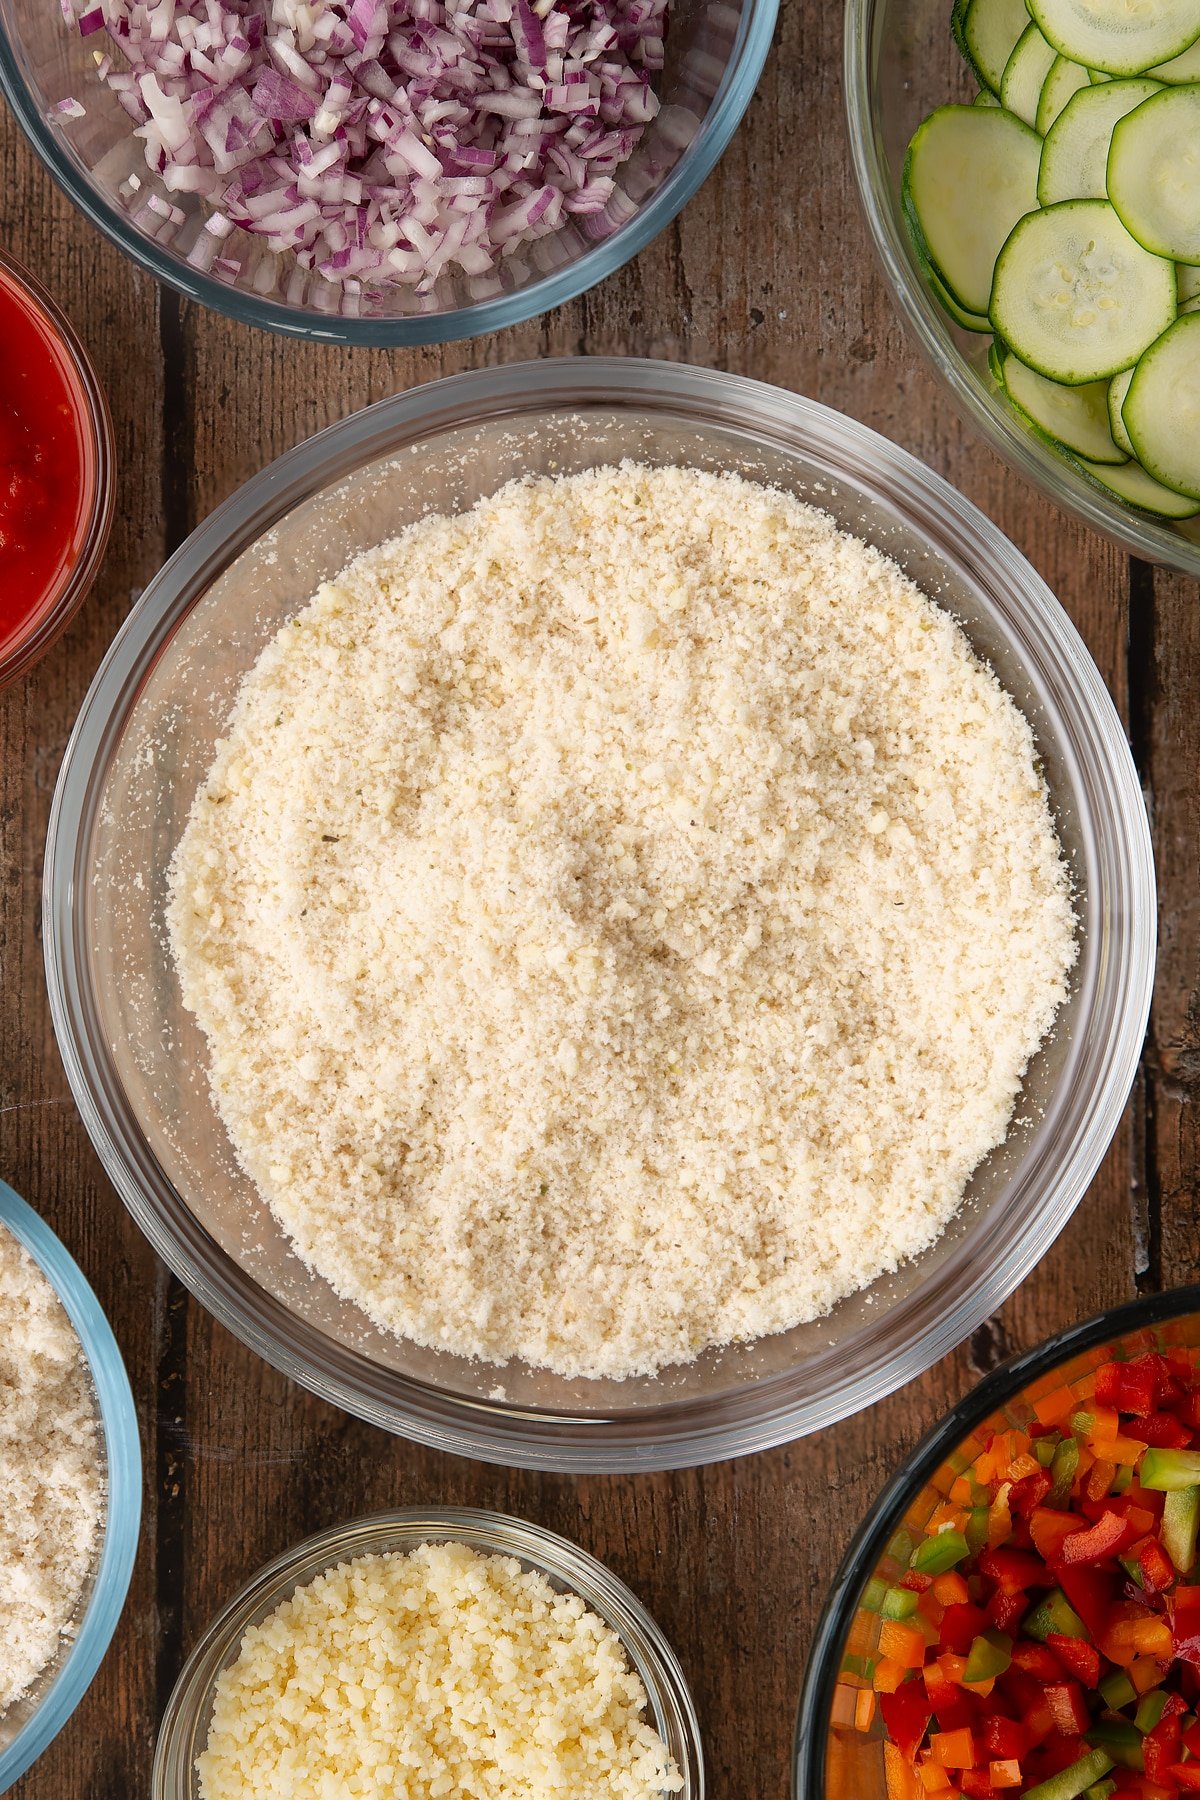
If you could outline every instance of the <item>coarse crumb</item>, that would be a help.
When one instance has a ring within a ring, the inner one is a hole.
[[[104,1501],[96,1409],[80,1342],[50,1282],[12,1233],[0,1224],[0,1623],[0,1714],[21,1697],[58,1652],[62,1638],[71,1636],[78,1604],[96,1559]]]
[[[616,1634],[574,1594],[556,1593],[545,1576],[511,1559],[452,1543],[354,1558],[316,1577],[244,1634],[237,1658],[217,1678],[206,1748],[197,1761],[201,1800],[381,1800],[403,1794],[407,1800],[664,1800],[684,1785],[663,1741],[645,1718],[647,1695]]]
[[[791,496],[727,475],[629,465],[513,483],[461,516],[425,518],[352,564],[274,637],[246,679],[174,860],[169,921],[184,997],[210,1040],[213,1094],[239,1156],[307,1263],[384,1327],[425,1344],[500,1363],[516,1356],[571,1376],[626,1377],[808,1321],[933,1243],[959,1205],[972,1170],[1005,1135],[1026,1067],[1065,997],[1075,950],[1070,886],[1028,724],[954,623],[886,558]]]

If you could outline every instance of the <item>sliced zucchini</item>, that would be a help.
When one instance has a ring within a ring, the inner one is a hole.
[[[1035,124],[1039,101],[1044,84],[1056,59],[1056,52],[1046,41],[1035,24],[1029,24],[1011,54],[1002,76],[1000,95],[1002,105],[1032,128]]]
[[[1084,459],[1078,459],[1078,464],[1096,483],[1130,504],[1154,515],[1176,520],[1192,518],[1200,512],[1200,502],[1177,493],[1156,481],[1136,462],[1115,466],[1092,463]]]
[[[1144,78],[1131,78],[1081,90],[1068,101],[1045,137],[1038,183],[1039,203],[1045,207],[1067,199],[1107,198],[1107,166],[1112,133],[1120,120],[1162,89],[1159,84]]]
[[[1108,409],[1110,429],[1114,442],[1131,456],[1136,454],[1124,422],[1122,408],[1136,365],[1113,376],[1108,389]]]
[[[934,296],[943,308],[960,328],[974,333],[985,334],[992,332],[990,321],[986,316],[971,312],[961,306],[933,268],[923,263],[923,269]]]
[[[1089,79],[1092,85],[1099,85],[1110,81],[1114,78],[1109,74],[1105,72],[1092,69],[1089,69]]]
[[[964,311],[981,316],[988,314],[996,255],[1017,221],[1036,207],[1036,183],[1042,143],[1034,131],[1005,110],[950,105],[936,110],[918,128],[907,153],[902,182],[903,209],[919,253],[934,269]]]
[[[1185,264],[1200,264],[1200,87],[1199,83],[1163,89],[1121,120],[1114,129],[1108,162],[1108,193],[1127,230],[1147,249]]]
[[[1150,75],[1166,84],[1179,84],[1200,80],[1200,38],[1190,48],[1177,57],[1146,71]]]
[[[1200,502],[1200,314],[1193,313],[1179,318],[1139,360],[1123,405],[1124,424],[1140,461],[1149,473],[1164,484]]]
[[[1190,265],[1178,264],[1176,270],[1178,288],[1180,313],[1190,313],[1200,309],[1200,268]]]
[[[1061,203],[1023,218],[1008,237],[996,262],[989,316],[995,330],[1023,362],[1050,379],[1076,385],[1108,378],[1134,363],[1175,318],[1177,295],[1174,265],[1145,251],[1125,229],[1113,208],[1103,200],[1080,200]]]
[[[998,97],[988,89],[983,88],[975,98],[973,104],[978,107],[999,108],[1001,103]]]
[[[968,0],[954,0],[951,16],[951,30],[955,43],[964,59],[969,65],[971,60],[965,37],[965,22]]]
[[[1003,364],[1003,378],[1008,393],[1019,410],[1024,413],[1041,435],[1089,460],[1105,464],[1122,464],[1129,456],[1113,441],[1108,419],[1108,382],[1097,382],[1071,387],[1051,381],[1030,369],[1014,355]]]
[[[1089,72],[1080,65],[1059,56],[1052,65],[1042,89],[1034,122],[1035,128],[1042,137],[1046,134],[1072,96],[1089,85]]]
[[[1183,53],[1200,37],[1200,0],[1029,0],[1029,12],[1047,39],[1062,54],[1093,69],[1119,76],[1135,75]]]
[[[1005,66],[1018,40],[1030,23],[1030,16],[1024,0],[969,0],[962,28],[962,40],[966,54],[983,84],[998,95]]]

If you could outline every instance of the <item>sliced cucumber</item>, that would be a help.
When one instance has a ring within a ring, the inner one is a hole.
[[[931,264],[959,305],[969,314],[988,315],[996,256],[1018,220],[1035,208],[1041,141],[1034,131],[1006,110],[953,105],[936,110],[919,127],[908,149],[901,190],[905,215],[921,256]]]
[[[1003,378],[1010,397],[1041,435],[1089,460],[1105,464],[1122,464],[1129,456],[1114,443],[1108,422],[1108,382],[1095,382],[1072,388],[1049,380],[1030,369],[1015,356],[1010,356],[1003,365]]]
[[[1061,54],[1096,70],[1120,76],[1133,75],[1182,54],[1200,37],[1200,0],[1029,0],[1029,12],[1047,39]]]
[[[1174,59],[1150,69],[1146,72],[1163,83],[1178,84],[1200,80],[1200,38],[1190,48]]]
[[[1135,370],[1123,407],[1124,422],[1139,459],[1151,476],[1200,503],[1200,313],[1180,317],[1142,357]]]
[[[1045,137],[1038,183],[1038,202],[1045,207],[1068,199],[1107,198],[1107,166],[1112,135],[1119,121],[1162,89],[1159,84],[1144,78],[1114,81],[1079,91],[1068,101]]]
[[[1107,378],[1134,363],[1175,318],[1177,294],[1174,266],[1144,250],[1127,232],[1111,205],[1097,199],[1060,203],[1021,219],[1005,243],[996,262],[989,315],[995,330],[1023,362],[1050,379],[1076,385]]]
[[[1034,122],[1035,128],[1042,137],[1046,134],[1072,96],[1089,85],[1089,72],[1080,65],[1058,56],[1052,66],[1042,89]]]
[[[1136,453],[1123,420],[1123,403],[1134,373],[1136,365],[1113,376],[1108,389],[1108,408],[1110,431],[1115,443],[1132,457]]]
[[[1030,16],[1024,0],[969,0],[962,28],[962,40],[967,56],[983,84],[998,94],[1005,67],[1018,40],[1030,23]]]
[[[1108,193],[1126,228],[1146,249],[1185,264],[1200,264],[1200,87],[1199,83],[1163,89],[1118,123],[1114,130],[1108,162]]]
[[[1093,463],[1078,458],[1078,465],[1097,483],[1123,500],[1149,513],[1175,520],[1193,518],[1200,510],[1200,502],[1181,495],[1156,481],[1135,461],[1117,467]]]
[[[1039,101],[1044,84],[1057,57],[1055,50],[1048,44],[1035,24],[1030,24],[1022,35],[1009,58],[1002,76],[1000,95],[1002,105],[1032,128],[1035,124]]]

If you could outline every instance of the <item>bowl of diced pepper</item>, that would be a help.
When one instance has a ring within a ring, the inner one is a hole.
[[[797,1723],[793,1786],[797,1800],[1081,1800],[1185,1800],[1200,1783],[1200,1286],[1108,1311],[1009,1363],[984,1380],[924,1441],[882,1494],[847,1553],[817,1630]]]

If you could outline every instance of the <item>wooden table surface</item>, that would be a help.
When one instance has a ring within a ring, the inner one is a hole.
[[[88,342],[113,405],[120,461],[119,512],[101,582],[70,630],[34,673],[0,699],[0,1173],[47,1218],[82,1264],[115,1326],[138,1401],[146,1472],[144,1525],[129,1602],[102,1670],[65,1731],[13,1791],[18,1800],[141,1800],[147,1793],[156,1725],[183,1658],[213,1613],[256,1568],[308,1532],[389,1505],[442,1502],[498,1507],[545,1523],[608,1562],[641,1596],[681,1655],[702,1719],[711,1800],[786,1800],[795,1705],[814,1621],[841,1554],[871,1499],[918,1436],[996,1361],[1103,1306],[1195,1276],[1200,1065],[1200,599],[1196,582],[1141,565],[1053,509],[979,444],[948,406],[901,329],[869,250],[846,153],[840,94],[840,7],[829,0],[786,0],[773,53],[745,121],[717,171],[672,227],[600,288],[541,320],[469,344],[402,352],[306,346],[241,327],[160,290],[101,239],[54,189],[7,116],[0,118],[0,239],[45,279]],[[1125,718],[1153,819],[1158,863],[1161,945],[1155,1011],[1136,1096],[1088,1198],[1033,1278],[958,1351],[890,1400],[826,1433],[758,1457],[679,1474],[574,1478],[509,1471],[429,1452],[356,1421],[290,1384],[213,1322],[155,1259],[103,1175],[71,1100],[51,1032],[42,968],[40,882],[51,792],[72,721],[100,657],[139,590],[196,522],[270,458],[364,403],[446,373],[499,361],[582,352],[663,356],[745,373],[808,394],[876,427],[949,476],[1019,544],[1074,616]]]

